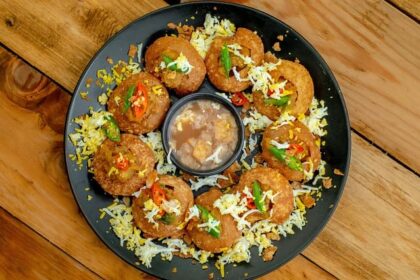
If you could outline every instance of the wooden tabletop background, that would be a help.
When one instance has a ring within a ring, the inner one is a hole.
[[[355,279],[420,279],[420,4],[420,0],[351,0],[329,1],[245,0],[237,2],[263,10],[289,24],[313,44],[331,67],[341,86],[350,115],[353,145],[350,173],[343,197],[331,220],[312,244],[289,263],[267,275],[262,279],[328,279],[332,278]],[[0,0],[0,253],[0,279],[148,279],[152,278],[127,264],[108,249],[91,230],[81,214],[72,195],[66,176],[63,155],[63,131],[65,116],[72,92],[81,73],[91,57],[109,37],[134,19],[169,4],[160,0],[116,1],[73,0],[59,1]]]

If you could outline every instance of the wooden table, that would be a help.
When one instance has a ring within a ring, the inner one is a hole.
[[[420,4],[419,0],[363,1],[248,0],[239,2],[267,12],[291,25],[314,45],[330,65],[342,88],[350,114],[353,146],[350,174],[344,195],[334,216],[320,235],[308,248],[286,265],[267,275],[264,279],[394,278],[403,279],[420,279],[420,24]],[[71,0],[55,1],[1,0],[0,5],[0,196],[0,279],[98,279],[144,279],[151,278],[122,261],[101,243],[81,215],[71,193],[65,172],[63,156],[63,128],[65,115],[71,94],[82,71],[91,57],[110,36],[134,19],[168,4],[160,0],[116,1]]]

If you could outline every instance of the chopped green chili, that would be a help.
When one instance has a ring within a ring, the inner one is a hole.
[[[264,99],[264,103],[268,105],[281,106],[283,106],[287,104],[290,98],[288,97],[290,96],[283,96],[279,98],[281,99],[268,98]]]
[[[261,187],[259,182],[258,181],[254,181],[252,187],[253,191],[254,203],[257,209],[262,212],[266,212],[266,209],[265,204],[263,200],[263,196]]]
[[[120,141],[120,130],[116,121],[112,116],[108,116],[104,118],[108,121],[103,125],[103,127],[106,137],[110,139],[111,141],[118,142]]]
[[[135,90],[135,86],[133,85],[129,87],[125,96],[124,99],[123,113],[126,113],[131,106],[131,102],[130,99],[131,99],[133,95]]]
[[[297,158],[296,157],[287,155],[285,149],[280,149],[273,146],[270,146],[269,149],[270,153],[272,154],[279,160],[286,163],[288,167],[292,169],[297,171],[301,171],[303,170],[301,161]]]
[[[197,205],[198,209],[200,210],[201,218],[204,222],[209,222],[207,221],[213,220],[217,221],[213,215],[205,208],[203,206]],[[214,237],[216,238],[220,238],[221,230],[220,223],[217,227],[213,228],[208,228],[208,233]]]
[[[225,71],[226,77],[229,77],[230,69],[231,71],[232,64],[228,48],[225,43],[221,50],[221,62]]]

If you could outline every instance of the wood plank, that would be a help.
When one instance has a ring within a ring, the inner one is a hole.
[[[416,176],[353,133],[353,153],[349,180],[341,202],[328,226],[303,254],[340,279],[418,279],[420,275],[420,234],[420,178]]]
[[[419,96],[420,80],[420,54],[417,49],[420,44],[420,26],[384,1],[349,1],[277,1],[275,5],[269,1],[241,0],[240,2],[265,11],[287,22],[316,46],[332,68],[339,81],[345,95],[353,127],[394,156],[420,173],[420,141],[416,141],[420,134],[420,122],[412,121],[420,118],[420,100]],[[5,1],[0,3],[0,19],[4,24],[0,24],[0,41],[20,55],[69,90],[73,89],[80,74],[92,55],[108,37],[129,22],[143,13],[164,5],[162,1],[146,1],[135,3],[116,5],[117,0],[101,2],[101,7],[92,1],[40,2],[31,2],[27,0]],[[400,143],[404,136],[404,145]]]
[[[418,20],[420,20],[420,1],[418,0],[386,0],[392,3],[400,9],[414,18]]]
[[[52,91],[51,95],[40,100],[38,104],[30,109],[25,109],[11,102],[4,92],[5,88],[15,93],[23,91],[19,85],[13,83],[17,74],[10,69],[20,69],[17,64],[23,67],[29,67],[16,59],[0,47],[0,80],[9,82],[0,83],[0,144],[0,173],[0,205],[9,211],[54,244],[102,277],[106,278],[149,279],[153,278],[137,270],[120,259],[105,246],[93,232],[81,215],[72,195],[65,171],[63,153],[63,135],[59,128],[54,130],[50,122],[46,121],[54,116],[61,121],[60,128],[64,123],[63,117],[66,110],[55,110],[56,103],[46,102],[51,98],[60,100],[63,104],[63,108],[67,108],[69,97],[63,90]],[[319,275],[326,279],[332,277],[316,265],[299,255],[284,267],[271,274],[281,278],[288,278],[291,274],[304,278],[308,276],[315,280]],[[19,79],[25,81],[35,75],[34,70],[27,69],[18,73],[25,75]],[[50,118],[45,117],[45,112],[50,112]],[[5,73],[8,78],[4,78]],[[18,84],[28,84],[24,82]]]
[[[100,278],[76,261],[55,247],[36,233],[14,218],[0,207],[0,246],[1,250],[0,259],[0,279],[100,279]]]
[[[262,10],[284,21],[300,33],[313,44],[326,60],[336,76],[344,93],[350,115],[352,127],[357,130],[391,154],[415,170],[420,174],[420,141],[416,140],[420,137],[420,122],[414,121],[420,119],[420,74],[420,53],[417,48],[420,44],[420,25],[415,22],[384,1],[369,0],[321,1],[294,1],[280,0],[275,2],[254,0],[231,0]],[[403,137],[404,145],[400,144]]]
[[[16,1],[0,1],[0,41],[19,55],[70,91],[74,88],[81,73],[93,55],[109,37],[133,20],[151,11],[166,5],[163,0],[124,1],[112,0],[98,2],[93,0],[81,1],[74,0],[68,1],[38,1],[18,0]]]

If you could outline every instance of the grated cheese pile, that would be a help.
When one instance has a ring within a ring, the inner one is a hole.
[[[313,134],[321,137],[326,135],[328,131],[324,128],[329,124],[325,118],[328,114],[328,109],[329,108],[325,107],[325,103],[323,100],[319,101],[314,97],[312,100],[311,105],[309,109],[310,114],[302,119],[301,120],[309,129]]]
[[[116,198],[111,205],[105,208],[100,209],[100,212],[106,214],[110,217],[109,222],[113,231],[120,241],[120,246],[125,246],[128,250],[133,251],[143,265],[149,268],[154,257],[160,254],[164,260],[172,260],[174,252],[178,252],[184,255],[190,255],[195,259],[201,263],[206,263],[212,255],[212,253],[189,246],[182,240],[173,238],[167,238],[162,241],[162,245],[156,244],[149,237],[148,239],[141,237],[141,230],[134,226],[134,222],[132,213],[132,209],[128,202],[127,205]]]
[[[165,150],[164,152],[163,146],[161,132],[158,131],[154,132],[150,132],[145,135],[139,135],[140,139],[148,145],[153,151],[156,159],[158,163],[156,167],[158,174],[174,174],[176,171],[176,166],[171,163],[170,159],[170,155],[166,155]]]
[[[198,52],[202,58],[206,58],[205,57],[210,46],[216,36],[220,36],[224,37],[233,36],[236,30],[235,25],[227,19],[223,19],[219,20],[216,16],[212,16],[211,14],[206,14],[204,24],[204,28],[198,28],[192,33],[190,41],[192,45]]]
[[[253,108],[254,109],[249,110],[249,114],[244,119],[243,117],[243,122],[244,126],[248,126],[249,129],[251,133],[254,133],[259,130],[262,130],[269,126],[272,122],[269,118],[264,115],[263,115]]]
[[[70,154],[69,156],[71,160],[75,161],[79,168],[81,169],[84,161],[89,159],[91,155],[95,153],[98,147],[106,138],[106,136],[102,128],[102,126],[108,121],[104,118],[113,115],[108,112],[99,110],[95,112],[91,106],[89,109],[89,114],[80,116],[73,120],[79,127],[75,128],[75,132],[69,134],[70,141],[75,147],[75,154]],[[90,161],[88,161],[88,166],[90,165]]]
[[[189,74],[192,70],[193,67],[189,62],[186,56],[181,52],[177,58],[173,61],[167,64],[163,61],[161,62],[160,67],[162,69],[170,68],[171,67],[175,65],[180,71],[186,74]]]
[[[201,187],[206,186],[216,186],[220,187],[220,186],[217,181],[218,181],[218,179],[228,180],[229,179],[225,176],[221,175],[211,175],[213,176],[208,176],[203,178],[195,177],[195,181],[190,179],[191,187],[192,190],[195,191],[199,190]]]

